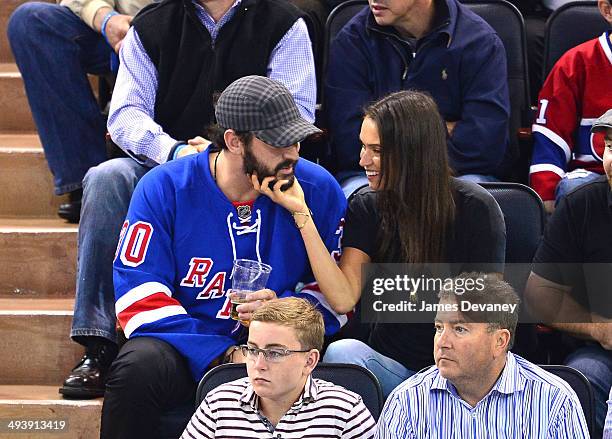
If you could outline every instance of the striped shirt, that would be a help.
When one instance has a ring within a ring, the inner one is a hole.
[[[607,402],[608,408],[607,414],[605,419],[604,426],[603,439],[612,439],[612,390],[611,388],[609,397]]]
[[[120,52],[120,65],[110,107],[108,122],[108,129],[114,142],[140,163],[149,166],[154,166],[165,162],[172,147],[177,141],[165,132],[161,126],[154,121],[154,113],[158,82],[157,70],[144,48],[136,31],[132,26],[124,38]],[[305,22],[300,18],[291,27],[271,52],[267,68],[267,76],[284,84],[290,90],[303,117],[313,123],[316,100],[316,80],[311,42]],[[213,43],[223,25],[230,21],[242,0],[236,0],[228,12],[216,23],[212,17],[198,2],[194,0],[197,16],[210,35]]]
[[[489,393],[473,408],[460,397],[452,384],[440,375],[437,367],[433,366],[424,372],[412,376],[393,391],[388,399],[378,422],[376,438],[441,438],[448,439],[483,438],[560,438],[577,439],[589,437],[586,421],[577,395],[565,381],[518,356],[508,353],[505,367],[500,377]]]
[[[259,401],[247,377],[220,386],[208,393],[201,405],[194,414],[180,439],[244,438],[263,439],[269,438],[296,439],[350,438],[363,439],[373,438],[375,430],[375,422],[359,395],[327,381],[308,377],[304,391],[298,400],[292,406],[275,427],[268,421],[258,409]]]

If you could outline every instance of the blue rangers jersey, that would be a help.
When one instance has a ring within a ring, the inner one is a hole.
[[[347,317],[334,313],[319,291],[312,275],[303,241],[290,213],[264,195],[255,198],[251,211],[243,206],[238,210],[219,189],[211,175],[208,151],[158,166],[145,175],[136,188],[121,233],[114,264],[114,280],[117,317],[127,337],[152,336],[168,342],[186,358],[195,380],[200,379],[210,362],[236,343],[236,321],[230,319],[231,303],[226,293],[231,287],[230,277],[234,260],[240,258],[258,260],[273,266],[267,286],[281,297],[298,294],[316,303],[324,316],[327,334],[334,334],[345,322]],[[307,202],[313,213],[313,219],[331,255],[337,257],[340,251],[341,225],[346,206],[346,200],[338,184],[328,172],[315,164],[300,158],[295,168],[295,174],[303,188]],[[295,289],[298,282],[307,285],[296,294]]]

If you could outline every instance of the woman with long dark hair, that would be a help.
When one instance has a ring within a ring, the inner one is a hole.
[[[279,181],[270,188],[266,179],[259,185],[255,177],[253,183],[259,191],[290,210],[301,233],[319,288],[335,311],[344,313],[353,309],[360,299],[362,291],[361,268],[364,263],[454,263],[456,274],[466,271],[503,272],[505,248],[505,227],[499,206],[488,192],[476,184],[459,180],[451,176],[447,156],[446,128],[432,98],[421,92],[401,91],[383,98],[366,109],[360,133],[361,149],[360,164],[366,171],[369,187],[361,190],[351,198],[345,219],[344,234],[342,241],[343,252],[338,265],[330,258],[309,215],[308,207],[298,183],[284,192],[279,189],[284,181]],[[354,363],[367,367],[379,378],[385,397],[396,386],[415,372],[433,363],[433,324],[388,324],[378,323],[373,328],[367,344],[356,340],[339,340],[329,346],[324,361]]]

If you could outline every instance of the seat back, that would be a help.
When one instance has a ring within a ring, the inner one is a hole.
[[[583,410],[586,420],[590,435],[593,437],[594,431],[594,414],[595,410],[594,403],[594,394],[590,383],[583,373],[571,367],[562,365],[539,365],[545,370],[557,376],[567,382],[577,395]]]
[[[517,292],[521,298],[531,270],[531,263],[544,231],[545,215],[543,204],[539,196],[530,187],[517,183],[508,183],[501,182],[497,183],[480,183],[496,200],[501,209],[505,221],[506,231],[506,263],[504,273],[504,278]],[[513,352],[533,361],[542,361],[540,349],[541,341],[538,337],[536,326],[532,324],[519,323],[516,332],[516,337]],[[523,305],[519,318],[523,321],[531,321]]]
[[[530,98],[525,29],[523,17],[517,8],[510,2],[503,0],[465,0],[461,2],[488,23],[498,35],[504,46],[506,52],[507,64],[508,85],[511,110],[509,128],[510,147],[505,162],[514,165],[515,168],[504,170],[507,175],[520,180],[526,175],[529,161],[529,151],[521,151],[518,134],[520,128],[529,125],[531,121],[527,120],[530,107]]]
[[[549,16],[546,26],[544,54],[542,78],[546,78],[554,65],[562,55],[570,49],[584,42],[597,37],[611,27],[600,14],[596,1],[577,1],[568,3],[560,7]]]
[[[360,395],[375,420],[379,417],[382,409],[383,399],[381,387],[376,377],[368,370],[357,365],[345,364],[319,363],[313,372],[312,376],[339,385]],[[198,385],[196,396],[196,407],[200,405],[205,396],[213,389],[222,384],[242,378],[247,376],[246,364],[225,364],[216,367],[207,372]]]
[[[497,182],[480,184],[495,198],[501,209],[504,217],[506,228],[506,264],[521,264],[515,267],[511,265],[506,268],[511,271],[506,273],[507,280],[521,294],[530,271],[530,266],[543,234],[546,215],[542,201],[535,191],[529,187],[519,183]]]
[[[323,95],[325,80],[331,44],[336,36],[345,25],[361,10],[368,5],[368,0],[349,0],[341,3],[332,10],[328,16],[325,27],[323,54],[323,79],[321,82],[320,101],[323,108],[325,104],[324,95]]]

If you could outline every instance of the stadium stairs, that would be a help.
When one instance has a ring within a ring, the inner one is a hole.
[[[0,438],[12,439],[47,438],[78,438],[91,439],[99,436],[102,399],[79,401],[64,400],[57,390],[70,369],[82,355],[82,349],[68,339],[74,302],[77,226],[65,223],[56,216],[57,206],[65,200],[53,195],[52,180],[29,108],[21,77],[11,53],[6,35],[7,22],[10,15],[25,0],[0,0]],[[92,86],[97,81],[92,77]]]

